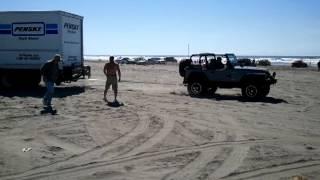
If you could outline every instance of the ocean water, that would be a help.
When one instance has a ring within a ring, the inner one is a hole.
[[[253,60],[253,58],[256,62],[262,60],[268,60],[270,61],[272,65],[277,65],[290,66],[292,62],[293,62],[297,60],[302,60],[310,66],[317,66],[317,64],[320,60],[320,56],[237,56],[238,59],[243,58],[249,58]],[[132,55],[133,56],[127,55],[129,56],[115,56],[115,59],[120,59],[126,57],[133,59],[139,57],[143,57],[147,59],[155,57],[163,59],[166,57],[175,57],[179,63],[183,58],[184,59],[188,58],[188,56],[159,56],[155,56],[145,55],[147,56],[140,55],[136,55],[138,56]],[[108,55],[85,55],[84,58],[88,61],[106,61],[110,58],[109,57]]]

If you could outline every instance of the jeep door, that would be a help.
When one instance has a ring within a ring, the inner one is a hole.
[[[208,71],[208,76],[209,80],[214,82],[221,83],[225,83],[232,82],[232,78],[231,77],[232,73],[232,69],[227,68],[226,64],[227,60],[225,57],[218,57],[216,58],[208,57],[209,67],[207,73]]]

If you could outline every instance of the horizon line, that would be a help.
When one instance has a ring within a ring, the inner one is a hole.
[[[152,55],[148,54],[120,54],[122,55],[117,54],[113,55],[107,54],[86,54],[83,56],[144,56],[157,57],[161,56],[172,57],[188,57],[192,55],[193,54],[187,55],[182,55],[164,54],[160,55],[156,54]],[[242,57],[274,57],[291,58],[306,58],[310,57],[315,58],[320,58],[320,55],[237,55],[235,56]]]

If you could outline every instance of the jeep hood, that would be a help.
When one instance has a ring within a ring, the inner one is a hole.
[[[268,70],[264,68],[250,67],[246,66],[242,67],[238,66],[235,66],[234,69],[240,71],[245,71],[255,73],[267,73],[269,74]]]

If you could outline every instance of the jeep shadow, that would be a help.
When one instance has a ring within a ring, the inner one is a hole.
[[[210,99],[216,101],[231,101],[248,102],[258,102],[272,104],[278,104],[283,103],[287,104],[289,103],[285,100],[277,98],[271,97],[264,97],[257,99],[249,99],[244,97],[237,94],[233,95],[215,94],[211,94],[213,95],[208,95],[201,97],[203,98]]]

